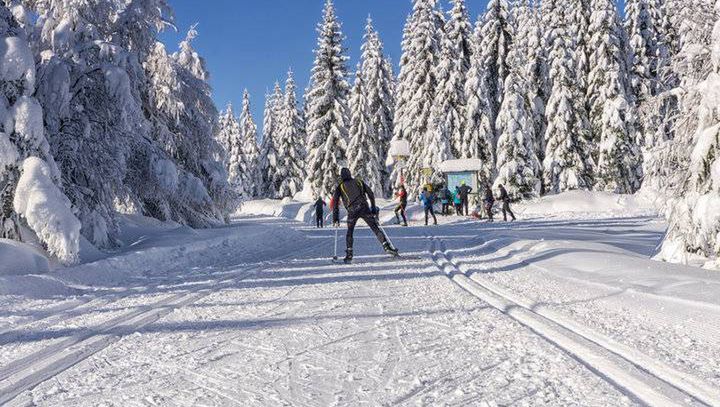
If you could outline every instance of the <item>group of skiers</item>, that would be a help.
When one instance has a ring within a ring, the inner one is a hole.
[[[332,212],[333,225],[340,226],[339,205],[341,201],[348,213],[347,219],[346,256],[344,260],[347,264],[352,261],[353,257],[354,230],[358,220],[362,219],[370,228],[382,245],[385,252],[397,257],[399,253],[380,226],[378,217],[379,209],[376,205],[375,197],[372,191],[363,180],[353,178],[348,168],[342,168],[340,175],[341,180],[334,192],[330,204],[330,208]],[[434,205],[439,201],[442,205],[442,215],[450,215],[451,204],[458,216],[469,216],[469,197],[473,190],[464,182],[451,191],[445,186],[441,187],[438,193],[433,192],[432,185],[424,186],[419,198],[424,210],[426,227],[431,216],[437,226],[437,218],[435,214]],[[394,212],[398,223],[408,227],[406,212],[408,198],[408,194],[405,186],[401,185],[396,194],[399,203]],[[493,214],[493,208],[496,200],[491,187],[486,184],[483,196],[482,205],[473,215],[481,217],[483,208],[490,222],[494,221]],[[499,194],[497,198],[502,204],[501,211],[506,222],[509,214],[512,221],[517,220],[510,207],[511,199],[503,185],[498,185]],[[324,227],[324,209],[327,205],[322,198],[318,197],[314,204],[316,219],[316,227],[320,228]]]
[[[458,216],[469,216],[469,197],[473,190],[464,182],[460,185],[455,187],[454,192],[445,186],[441,187],[437,193],[434,193],[431,185],[425,186],[419,196],[419,200],[423,207],[425,218],[425,225],[428,225],[431,216],[434,224],[437,225],[437,219],[435,212],[434,205],[439,201],[441,204],[441,214],[446,216],[450,214],[450,208],[453,207],[455,212]],[[494,222],[493,210],[496,199],[490,186],[486,184],[482,203],[482,207],[472,214],[482,219],[483,212],[486,214],[490,222]],[[407,192],[404,185],[402,185],[395,196],[399,199],[399,205],[395,208],[396,223],[401,224],[400,217],[402,217],[402,225],[407,227],[407,221],[405,211],[407,204]],[[499,185],[498,189],[500,194],[497,198],[502,204],[501,208],[504,221],[507,221],[509,215],[512,221],[517,220],[510,207],[511,199],[503,185]]]

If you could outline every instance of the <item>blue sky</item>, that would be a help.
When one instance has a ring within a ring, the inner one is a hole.
[[[316,40],[316,25],[320,21],[325,0],[168,0],[174,9],[178,32],[166,32],[160,37],[173,52],[191,24],[198,23],[199,36],[195,41],[195,48],[206,58],[211,75],[214,98],[219,109],[223,110],[227,102],[232,102],[239,114],[243,88],[250,90],[256,122],[261,125],[265,91],[273,87],[275,81],[280,80],[283,85],[288,67],[293,69],[300,89],[304,89],[308,83]],[[349,68],[354,69],[359,57],[366,18],[370,13],[385,44],[386,52],[397,65],[400,55],[400,45],[404,23],[412,7],[411,0],[335,0],[337,12],[343,25],[343,32],[347,38],[345,43],[350,58]],[[487,0],[466,0],[473,24],[479,14],[485,10]],[[443,0],[444,8],[449,10],[449,1]]]

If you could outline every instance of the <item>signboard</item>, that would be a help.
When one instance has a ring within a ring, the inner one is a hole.
[[[471,171],[466,172],[455,172],[447,174],[448,185],[447,185],[450,191],[454,191],[456,187],[462,186],[463,181],[468,186],[473,188],[473,192],[477,192],[476,172]]]

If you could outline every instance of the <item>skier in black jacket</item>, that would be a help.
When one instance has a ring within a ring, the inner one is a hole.
[[[346,239],[346,256],[344,260],[347,263],[351,262],[353,257],[353,236],[355,225],[359,219],[363,219],[373,232],[381,243],[385,252],[394,256],[398,256],[398,250],[392,246],[387,237],[380,227],[378,222],[377,215],[379,211],[375,204],[375,198],[373,193],[369,187],[361,180],[352,178],[349,168],[342,168],[341,173],[341,181],[333,195],[335,202],[337,202],[341,199],[348,213],[347,223],[348,227]],[[339,206],[337,203],[333,209],[333,222],[339,221]],[[370,206],[368,206],[368,198],[370,201]]]
[[[489,219],[489,222],[493,222],[493,214],[492,210],[495,202],[494,196],[490,185],[486,185],[485,190],[484,204],[487,215]]]
[[[504,221],[507,222],[507,214],[509,213],[513,222],[516,218],[510,207],[511,200],[506,190],[503,185],[499,185],[499,189],[500,193],[499,200],[502,201],[502,209]]]
[[[318,197],[314,204],[315,211],[316,217],[316,227],[319,228],[323,228],[324,226],[324,207],[328,205],[324,202],[321,197]]]

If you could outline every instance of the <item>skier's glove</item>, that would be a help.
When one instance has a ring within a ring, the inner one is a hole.
[[[380,209],[376,206],[375,206],[371,208],[371,211],[373,215],[379,215],[380,211]]]

